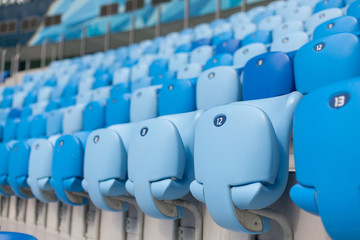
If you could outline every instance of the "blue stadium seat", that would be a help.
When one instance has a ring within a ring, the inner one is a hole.
[[[76,98],[72,96],[67,96],[69,97],[62,97],[60,101],[60,106],[63,108],[71,106],[76,104]]]
[[[229,66],[219,66],[202,72],[198,79],[196,90],[196,99],[197,109],[209,109],[213,107],[239,101],[241,100],[241,84],[237,73],[235,69]]]
[[[288,174],[289,150],[293,112],[302,96],[298,91],[284,96],[252,101],[246,101],[218,107],[206,111],[200,117],[196,125],[194,146],[195,178],[190,187],[191,192],[196,199],[205,203],[210,214],[217,224],[233,231],[255,234],[268,231],[270,227],[270,220],[265,217],[260,217],[243,210],[266,208],[279,199],[286,187]],[[240,221],[244,218],[252,219],[253,224],[245,224]],[[258,150],[259,146],[262,150]]]
[[[283,36],[291,34],[291,33],[300,32],[304,31],[304,29],[302,21],[295,20],[293,21],[286,22],[282,24],[281,24],[273,30],[272,35],[272,37],[274,41]]]
[[[292,21],[296,20],[297,21],[305,21],[309,18],[310,18],[313,12],[313,11],[312,7],[308,6],[301,6],[291,11],[288,11],[286,15],[285,13],[284,20],[287,21]]]
[[[9,184],[8,179],[9,162],[10,152],[12,148],[12,145],[17,141],[11,141],[9,142],[4,142],[0,143],[0,194],[4,196],[9,196],[13,195],[13,192]]]
[[[244,46],[253,43],[260,43],[267,44],[272,42],[272,36],[270,31],[264,30],[259,30],[257,31],[256,31],[247,35],[242,41],[242,46]]]
[[[234,54],[234,52],[238,49],[240,45],[240,41],[239,41],[235,39],[231,39],[220,42],[216,47],[216,54],[220,54],[225,53]]]
[[[347,10],[347,14],[348,16],[352,16],[356,18],[358,20],[360,20],[360,0],[357,0],[350,4]]]
[[[245,23],[240,25],[234,26],[234,38],[238,40],[242,40],[249,34],[255,32],[257,28],[256,24],[250,23]]]
[[[13,119],[9,119],[5,122],[3,136],[3,141],[6,142],[16,139],[16,135],[18,124],[18,120]]]
[[[0,238],[6,240],[37,240],[36,238],[30,235],[22,233],[14,232],[0,232]]]
[[[151,64],[149,68],[149,76],[152,77],[153,77],[161,73],[163,73],[167,71],[168,69],[168,60],[164,59],[155,59]]]
[[[83,129],[86,131],[94,130],[105,126],[105,101],[93,101],[89,103],[88,103],[85,108],[83,114]]]
[[[34,103],[36,103],[37,99],[37,93],[36,93],[32,91],[28,93],[24,100],[24,102],[23,106],[28,106]]]
[[[60,102],[58,101],[52,100],[50,101],[49,101],[45,109],[45,112],[48,112],[59,109],[60,107]]]
[[[83,105],[77,105],[69,107],[63,112],[62,125],[62,130],[64,134],[72,134],[82,130],[83,128],[83,113],[85,106]]]
[[[16,131],[16,139],[23,140],[27,140],[31,135],[31,125],[32,117],[30,117],[28,118],[20,119]]]
[[[112,87],[110,91],[110,97],[114,97],[121,96],[124,94],[129,92],[130,91],[129,84],[127,83],[124,84],[120,83],[121,84],[117,84]]]
[[[51,136],[59,134],[63,133],[62,132],[62,128],[63,112],[67,110],[65,109],[60,109],[58,110],[53,111],[49,113],[48,113],[47,117],[46,128],[46,136]]]
[[[106,126],[110,126],[116,124],[126,123],[130,122],[130,96],[128,95],[119,95],[121,96],[117,96],[109,98],[106,103],[105,120],[105,124]]]
[[[103,87],[93,90],[92,93],[92,101],[100,101],[105,100],[110,97],[110,95],[111,87],[109,86],[105,86],[107,87]]]
[[[177,79],[188,79],[192,81],[193,83],[196,82],[198,77],[202,71],[202,66],[198,63],[191,63],[186,65],[185,65],[178,70],[177,75]]]
[[[233,64],[235,68],[243,68],[245,65],[247,61],[256,56],[267,52],[267,49],[265,45],[261,43],[252,43],[240,48],[234,53],[233,60]]]
[[[312,34],[316,27],[325,22],[329,20],[343,16],[343,13],[341,9],[337,8],[332,8],[324,10],[323,10],[314,14],[309,18],[305,21],[305,27],[306,31],[310,34]]]
[[[21,108],[23,106],[25,98],[27,94],[24,92],[16,92],[13,96],[12,106],[10,107],[15,108]]]
[[[255,15],[252,20],[253,23],[258,24],[264,19],[271,16],[275,13],[275,11],[271,9],[267,9],[264,11],[262,11]]]
[[[320,216],[326,230],[332,239],[357,239],[360,235],[360,226],[357,219],[360,213],[359,197],[358,160],[358,150],[356,142],[359,135],[358,123],[359,119],[359,106],[360,77],[335,83],[311,92],[301,101],[295,113],[294,122],[294,151],[297,183],[290,191],[291,198],[301,208],[309,212]]]
[[[204,67],[204,71],[205,70],[216,67],[221,66],[229,66],[233,64],[233,59],[232,55],[227,53],[222,53],[224,54],[217,54],[215,55],[207,61]]]
[[[233,35],[233,32],[230,30],[225,32],[219,33],[219,34],[214,36],[212,39],[212,44],[213,46],[217,46],[219,44],[224,41],[226,41],[230,39],[232,39]]]
[[[320,1],[316,4],[314,9],[314,13],[320,12],[320,11],[332,8],[340,8],[344,7],[344,3],[343,0],[324,0]]]
[[[85,105],[89,103],[89,102],[93,100],[93,91],[89,90],[90,91],[84,92],[79,93],[76,97],[76,105]]]
[[[147,120],[139,123],[134,127],[133,133],[129,143],[128,158],[128,180],[126,183],[126,188],[129,193],[135,196],[137,203],[142,211],[151,217],[163,219],[176,219],[181,218],[184,214],[184,208],[166,203],[162,200],[174,200],[185,196],[189,191],[189,185],[193,179],[193,139],[192,135],[196,121],[200,116],[202,111],[174,115],[169,115],[154,119]]]
[[[29,107],[24,107],[21,111],[20,118],[23,119],[30,117],[32,114],[32,109]]]
[[[150,86],[152,83],[152,79],[153,81],[152,77],[146,76],[142,76],[144,77],[141,77],[131,81],[131,92],[133,92],[137,90],[138,89]]]
[[[205,38],[197,40],[192,43],[192,49],[195,49],[201,46],[203,46],[210,45],[211,43],[211,38]]]
[[[187,53],[181,52],[183,53],[178,53],[171,56],[169,60],[168,67],[169,71],[177,71],[183,66],[187,64],[188,64],[189,60],[189,54]]]
[[[0,107],[3,108],[10,108],[12,105],[12,96],[4,96],[1,102]]]
[[[95,89],[96,89],[108,86],[112,84],[113,80],[112,78],[113,78],[112,74],[108,73],[104,73],[103,75],[96,77],[96,79],[93,84],[92,88]]]
[[[43,87],[39,89],[37,97],[37,102],[48,101],[51,97],[53,90],[53,88],[51,87]]]
[[[307,43],[308,43],[309,39],[308,35],[306,33],[302,32],[294,32],[296,33],[291,33],[287,35],[283,35],[283,36],[276,39],[275,38],[272,44],[271,43],[270,51],[280,51],[288,53],[296,51],[301,47]],[[288,54],[292,56],[295,54]]]
[[[155,76],[151,79],[151,85],[161,85],[165,83],[166,83],[171,80],[176,79],[176,72],[174,71],[170,71],[169,69],[169,71],[162,73],[159,74]]]
[[[28,175],[29,161],[30,151],[34,140],[30,139],[26,141],[16,141],[12,146],[10,153],[8,167],[9,168],[8,173],[8,181],[14,193],[19,197],[26,199],[34,197],[32,193],[27,182]]]
[[[129,206],[127,202],[114,201],[110,198],[113,196],[120,196],[126,194],[125,184],[127,177],[127,158],[128,142],[131,135],[132,124],[119,124],[106,129],[101,129],[93,131],[89,136],[86,144],[84,166],[84,179],[82,183],[83,188],[89,193],[90,198],[95,205],[97,207],[103,210],[112,211],[126,211]]]
[[[143,64],[139,63],[135,65],[131,68],[131,76],[130,78],[131,82],[132,82],[142,77],[144,77],[148,76],[149,70],[149,66],[147,64]]]
[[[80,94],[86,92],[87,92],[93,89],[93,85],[95,81],[96,80],[92,77],[88,78],[85,78],[80,81],[78,85],[78,94]]]
[[[128,83],[130,80],[131,69],[129,68],[120,68],[114,72],[113,79],[113,85],[125,83]]]
[[[75,206],[87,204],[89,199],[74,195],[73,192],[83,192],[84,190],[81,185],[83,179],[84,165],[84,154],[86,142],[89,132],[80,132],[72,135],[64,135],[58,138],[55,144],[53,155],[52,168],[52,176],[50,183],[53,187],[59,200],[67,204]]]
[[[308,43],[298,50],[295,57],[294,65],[296,88],[299,91],[303,93],[308,93],[318,88],[335,82],[354,77],[360,76],[360,69],[358,66],[360,59],[360,45],[359,38],[352,34],[348,33],[341,33],[322,38],[317,39]]]
[[[21,116],[21,112],[20,110],[16,108],[12,108],[12,109],[8,111],[7,118],[8,119],[16,119],[20,117]]]
[[[189,80],[184,79],[180,80],[174,80],[170,81],[163,85],[159,91],[158,104],[158,116],[166,115],[182,113],[193,111],[196,109],[196,104],[195,89],[193,84]]]
[[[183,44],[177,47],[175,51],[175,54],[180,53],[188,53],[192,51],[192,44],[190,43],[187,43]]]
[[[270,52],[268,53],[262,54],[255,57],[248,61],[244,68],[243,72],[242,95],[243,100],[253,100],[274,97],[290,93],[295,90],[295,86],[292,60],[290,58],[287,54],[280,52]]]
[[[30,134],[31,138],[41,138],[46,136],[47,117],[45,116],[48,114],[38,114],[40,115],[36,115],[32,118],[31,123]],[[22,124],[19,124],[19,128],[20,126]]]
[[[69,85],[65,86],[65,87],[62,94],[63,97],[67,97],[76,96],[78,92],[78,88],[77,85]]]
[[[229,18],[229,20],[233,28],[234,30],[236,26],[250,24],[251,22],[251,18],[244,12],[239,12],[232,14]]]
[[[133,122],[140,121],[151,118],[157,117],[158,111],[157,107],[158,103],[158,94],[159,88],[162,86],[150,86],[152,87],[141,88],[133,92],[131,97],[130,106],[130,121]]]
[[[54,188],[51,186],[50,181],[52,174],[52,163],[54,148],[55,143],[59,135],[48,138],[50,139],[39,139],[34,142],[30,152],[29,163],[28,183],[30,187],[32,192],[36,198],[43,202],[48,202],[46,203],[57,201],[57,198],[54,191]]]
[[[323,23],[316,27],[313,34],[313,39],[316,39],[325,37],[333,34],[342,33],[348,32],[349,33],[357,34],[360,30],[360,26],[357,19],[355,17],[349,16],[345,16],[333,19],[332,19]]]
[[[266,30],[271,31],[277,28],[283,21],[283,17],[278,15],[274,15],[276,16],[270,16],[266,18],[259,22],[258,26],[258,30]]]
[[[206,46],[201,46],[195,49],[191,52],[190,58],[190,62],[193,63],[198,63],[202,65],[200,66],[204,66],[209,59],[213,56],[214,52],[213,48],[211,46],[205,45]]]

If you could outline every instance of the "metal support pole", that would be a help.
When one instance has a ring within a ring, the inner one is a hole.
[[[184,3],[185,4],[184,11],[184,29],[189,28],[189,24],[190,8],[190,0],[185,0]]]
[[[0,75],[1,79],[1,83],[5,82],[4,81],[4,76],[5,66],[6,56],[7,50],[5,49],[3,49],[1,53],[1,62],[0,69],[1,77]]]
[[[14,58],[14,65],[13,72],[14,70],[15,83],[18,84],[18,78],[17,74],[19,70],[19,65],[20,57],[21,55],[19,51],[18,54],[17,52]]]
[[[27,72],[30,68],[30,60],[28,57],[25,62],[25,69]]]
[[[221,0],[216,0],[216,6],[215,19],[219,19],[221,16]]]
[[[42,68],[45,67],[46,63],[46,51],[48,40],[46,39],[44,39],[42,43],[41,50],[41,66]]]
[[[247,6],[246,0],[242,0],[241,6],[241,10],[242,12],[246,12]]]
[[[61,34],[59,43],[58,52],[58,59],[61,60],[63,59],[64,49],[64,41],[65,37],[64,34]]]
[[[52,62],[56,60],[57,50],[57,44],[53,44],[53,46],[51,48],[51,62]]]
[[[110,45],[111,29],[111,23],[109,22],[107,22],[106,31],[106,33],[104,37],[104,51],[108,51],[110,49]]]
[[[160,36],[161,26],[161,4],[158,4],[156,8],[157,14],[157,23],[155,27],[155,37],[159,37]]]
[[[129,45],[130,45],[134,43],[134,39],[135,37],[134,35],[135,31],[134,33],[135,29],[135,16],[136,18],[134,11],[131,16],[130,30],[129,35]]]
[[[80,44],[80,54],[81,56],[85,55],[86,49],[86,28],[84,28],[86,27],[82,28],[82,36]]]

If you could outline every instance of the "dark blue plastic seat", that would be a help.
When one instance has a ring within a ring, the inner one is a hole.
[[[149,67],[149,76],[153,77],[159,74],[164,73],[168,70],[168,60],[164,59],[155,59],[151,64]]]
[[[59,134],[63,133],[62,132],[62,127],[63,111],[65,110],[61,109],[58,109],[60,110],[55,110],[49,113],[48,113],[47,117],[46,128],[46,136],[51,136]]]
[[[20,119],[19,122],[18,126],[16,130],[16,139],[22,140],[26,140],[26,139],[30,138],[31,134],[31,125],[32,117],[31,117],[24,119]]]
[[[104,127],[105,123],[105,101],[93,101],[89,103],[88,103],[85,108],[83,114],[83,129],[87,131],[93,130]]]
[[[12,105],[12,96],[7,96],[3,97],[3,98],[0,105],[1,108],[10,108]]]
[[[344,7],[344,1],[342,0],[322,0],[316,4],[314,9],[314,13],[316,13],[323,10],[331,8],[340,8]]]
[[[18,120],[12,119],[8,119],[5,123],[4,127],[3,140],[5,142],[6,142],[17,139],[16,138],[16,133],[18,125]]]
[[[175,51],[175,54],[180,53],[188,53],[192,51],[192,44],[190,43],[185,43],[187,44],[183,44],[177,47]]]
[[[359,158],[357,142],[360,131],[358,124],[360,117],[360,78],[356,78],[338,82],[313,91],[306,95],[297,107],[295,114],[293,135],[296,176],[298,183],[291,188],[290,195],[293,201],[301,208],[313,214],[320,216],[326,230],[332,239],[358,239],[360,235],[360,224],[357,220],[360,213],[360,199],[359,190],[360,182],[358,176]]]
[[[0,232],[0,239],[5,240],[37,240],[36,238],[30,235],[22,233],[12,232]]]
[[[111,97],[107,100],[106,104],[105,119],[105,124],[106,126],[110,126],[116,124],[126,123],[130,122],[130,96],[124,95],[120,95],[122,96],[117,96]]]
[[[360,0],[357,0],[350,4],[347,10],[347,14],[348,16],[352,16],[359,20],[360,18]]]
[[[211,43],[211,39],[207,38],[202,38],[204,39],[200,39],[196,41],[192,42],[192,48],[195,49],[198,47],[206,45],[210,45]]]
[[[233,35],[232,31],[224,31],[226,32],[222,32],[212,38],[212,45],[215,46],[219,45],[221,42],[226,41],[232,38],[233,36]]]
[[[274,97],[290,93],[295,90],[295,86],[293,69],[293,65],[292,61],[288,55],[282,52],[271,52],[262,54],[255,57],[248,61],[243,70],[243,77],[242,94],[243,100],[251,100]]]
[[[24,107],[21,111],[20,118],[23,119],[30,117],[32,114],[32,108],[30,107]]]
[[[216,47],[216,54],[226,53],[233,54],[240,46],[240,41],[239,41],[235,39],[230,39],[220,42]]]
[[[355,34],[359,32],[360,30],[360,26],[356,18],[351,16],[344,16],[338,18],[332,19],[321,24],[315,29],[313,35],[313,39],[316,39],[325,37],[333,34],[342,33],[351,33]]]
[[[183,113],[193,111],[196,109],[196,105],[195,90],[194,85],[188,80],[175,80],[165,83],[159,91],[158,104],[158,116],[173,114]]]
[[[30,134],[31,138],[41,138],[46,136],[47,124],[47,114],[40,114],[33,117],[31,123]]]
[[[360,61],[360,44],[358,36],[348,33],[341,33],[322,38],[316,39],[308,43],[298,50],[295,56],[294,65],[296,88],[299,91],[303,93],[307,93],[324,86],[335,82],[354,77],[360,76],[360,69],[358,65]]]

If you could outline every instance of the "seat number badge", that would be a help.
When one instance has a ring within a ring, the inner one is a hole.
[[[350,98],[350,94],[348,93],[340,93],[342,94],[338,94],[332,97],[329,102],[330,107],[336,109],[341,108],[347,104],[349,102]]]
[[[222,114],[223,115],[217,115],[214,119],[214,123],[215,127],[221,127],[226,121],[226,116]]]
[[[320,43],[316,45],[315,44],[314,50],[317,52],[321,51],[321,49],[322,51],[325,46],[325,43],[323,42],[321,43]]]
[[[145,136],[147,134],[148,130],[148,129],[149,128],[145,127],[140,130],[140,134],[141,136]]]

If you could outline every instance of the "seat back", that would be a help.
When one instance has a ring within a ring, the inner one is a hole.
[[[338,8],[330,8],[332,9],[328,9],[320,11],[314,14],[309,18],[305,21],[305,27],[306,31],[310,34],[313,34],[313,32],[317,26],[318,26],[322,23],[335,18],[343,16],[343,12]]]
[[[314,31],[313,38],[314,39],[322,38],[333,34],[349,32],[347,33],[353,33],[355,34],[360,31],[360,26],[356,18],[351,16],[344,16],[338,18],[332,19],[325,22],[316,27]]]
[[[253,43],[260,43],[267,44],[272,42],[272,36],[270,31],[266,30],[259,30],[257,31],[256,31],[247,35],[242,41],[242,45],[244,46]]]
[[[40,114],[33,117],[31,122],[30,135],[33,138],[38,138],[45,137],[46,135],[47,118],[46,115],[48,114]]]
[[[105,125],[105,101],[93,101],[86,105],[84,109],[83,114],[83,128],[85,131],[89,131],[104,127]]]
[[[294,120],[294,155],[295,159],[297,184],[290,191],[291,198],[298,206],[307,211],[320,216],[327,232],[334,239],[356,239],[360,234],[360,225],[356,220],[360,213],[359,200],[359,182],[357,169],[358,163],[358,150],[356,142],[359,133],[358,122],[360,118],[359,105],[360,77],[335,83],[311,92],[303,98],[296,110]]]
[[[234,26],[234,38],[238,40],[243,40],[247,35],[256,31],[256,24],[249,22],[250,23],[239,24],[241,25]]]
[[[305,21],[310,18],[313,12],[313,10],[311,6],[301,6],[297,8],[286,13],[284,17],[285,19],[285,21],[293,21],[295,20],[304,22]]]
[[[304,30],[303,22],[298,20],[294,20],[292,21],[284,22],[275,28],[272,33],[272,37],[274,41],[281,37],[291,34],[292,33],[305,31]]]
[[[360,18],[360,0],[357,0],[350,4],[347,10],[347,14],[348,16],[352,16],[359,20]]]
[[[152,87],[141,88],[133,92],[131,96],[130,109],[130,121],[133,122],[139,121],[151,118],[157,117],[158,109],[157,110],[158,100],[158,90],[162,87],[160,86],[150,86]]]
[[[0,194],[4,196],[11,196],[13,193],[8,181],[9,167],[9,162],[10,152],[12,148],[12,145],[17,141],[12,141],[8,142],[4,142],[0,143]]]
[[[271,31],[278,27],[283,21],[283,17],[278,15],[274,15],[276,16],[270,16],[266,18],[265,18],[259,22],[258,26],[258,30],[266,30]]]
[[[18,126],[16,130],[16,139],[23,140],[25,140],[29,138],[31,134],[31,125],[32,117],[27,118],[21,119],[20,118]]]
[[[194,49],[191,53],[190,58],[190,62],[193,63],[197,63],[201,65],[202,66],[204,66],[209,59],[213,56],[213,53],[214,51],[212,47],[207,45],[203,45],[205,46],[200,46]]]
[[[232,67],[226,66],[221,66],[204,71],[199,77],[196,88],[196,103],[197,109],[208,109],[217,106],[227,104],[233,102],[240,101],[241,97],[241,86],[238,74]]]
[[[8,119],[5,123],[3,135],[3,141],[6,142],[16,139],[16,133],[18,125],[18,120],[12,119]]]
[[[243,68],[247,62],[248,61],[252,58],[260,54],[266,53],[267,51],[267,49],[265,45],[261,43],[252,43],[240,48],[234,53],[233,64],[235,68]]]
[[[190,187],[192,193],[198,200],[205,202],[210,214],[217,224],[233,231],[255,234],[268,231],[270,224],[269,219],[243,211],[249,209],[261,209],[269,206],[280,198],[287,184],[289,156],[289,150],[293,113],[302,96],[298,91],[290,94],[278,97],[252,101],[245,101],[210,109],[203,113],[196,124],[195,133],[194,155],[195,167],[195,180]],[[242,222],[243,218],[251,219],[252,224]]]
[[[183,53],[178,53],[171,56],[169,60],[169,66],[168,64],[169,71],[178,71],[182,66],[187,64],[189,60],[189,54],[187,53],[181,52]]]
[[[296,87],[297,90],[303,93],[307,93],[318,88],[331,83],[360,75],[360,69],[357,64],[360,60],[360,45],[359,40],[355,35],[348,33],[339,33],[341,34],[332,35],[327,37],[314,40],[308,43],[298,50],[296,54],[294,64]]]
[[[46,136],[51,136],[55,135],[63,133],[62,132],[62,127],[63,113],[65,109],[60,109],[51,112],[47,115],[46,130]]]
[[[239,41],[235,39],[231,39],[220,42],[217,46],[216,44],[216,52],[217,54],[226,53],[232,54],[238,49],[240,45],[240,41]]]
[[[165,203],[163,200],[174,200],[185,196],[189,191],[189,185],[193,178],[193,132],[196,121],[201,114],[201,111],[189,113],[165,116],[155,119],[150,119],[139,123],[135,126],[130,140],[128,154],[128,175],[129,179],[126,183],[126,188],[129,193],[134,195],[139,206],[144,213],[154,218],[167,219],[176,219],[181,218],[184,214],[184,208]]]
[[[232,65],[233,62],[233,58],[231,54],[227,53],[222,53],[224,54],[217,54],[215,55],[207,61],[204,67],[204,71],[205,70],[216,67],[221,66],[228,66]]]
[[[126,123],[130,122],[130,96],[128,95],[124,95],[122,96],[112,97],[108,99],[106,103],[105,120],[105,124],[106,126],[110,126],[116,124]]]
[[[122,83],[128,83],[130,79],[131,68],[121,68],[117,70],[116,70],[113,75],[113,85],[119,84]]]
[[[72,134],[82,130],[83,128],[83,119],[84,105],[77,105],[69,107],[63,112],[62,126],[63,134]]]
[[[72,194],[72,192],[83,192],[84,190],[81,185],[83,178],[84,154],[86,141],[89,133],[87,132],[80,132],[73,135],[63,135],[58,138],[55,144],[53,156],[52,169],[52,177],[50,182],[54,189],[59,200],[67,204],[75,206],[88,204],[88,199]]]
[[[331,8],[340,8],[344,7],[344,1],[342,0],[324,0],[320,1],[315,5],[314,12],[315,13]]]
[[[287,52],[287,53],[296,51],[301,47],[306,44],[309,40],[308,36],[306,33],[302,32],[296,32],[286,35],[285,35],[276,39],[275,38],[273,42],[271,45],[270,51],[276,52],[275,51]]]

